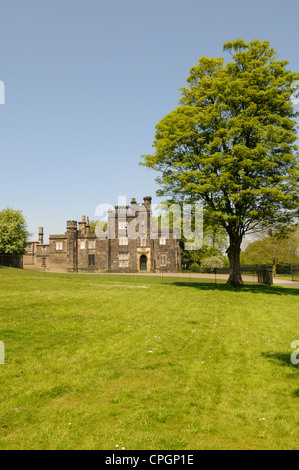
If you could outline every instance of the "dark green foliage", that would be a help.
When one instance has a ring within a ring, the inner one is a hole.
[[[27,231],[26,222],[24,217],[21,211],[8,208],[0,212],[0,253],[19,254],[23,254],[26,245]]]

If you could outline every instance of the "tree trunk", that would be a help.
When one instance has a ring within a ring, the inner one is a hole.
[[[228,280],[226,284],[237,286],[243,285],[240,266],[240,261],[241,245],[242,239],[237,236],[230,236],[230,245],[227,251],[227,255],[229,259],[230,267],[230,271]]]

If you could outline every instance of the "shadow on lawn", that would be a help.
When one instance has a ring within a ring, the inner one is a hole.
[[[288,367],[295,368],[299,369],[298,365],[293,364],[291,361],[291,353],[286,353],[278,352],[276,353],[262,353],[262,356],[266,358],[271,360],[272,362],[279,363],[280,366],[284,367]]]
[[[262,356],[267,359],[270,359],[272,363],[273,362],[283,367],[287,367],[293,370],[299,370],[299,364],[293,364],[291,361],[291,353],[286,353],[278,352],[276,353],[262,353]],[[293,396],[297,398],[299,398],[299,389],[295,389],[293,392]],[[297,378],[297,377],[296,373],[295,375],[296,376],[292,375],[289,377],[293,377]]]
[[[202,282],[173,282],[172,285],[183,287],[189,287],[201,290],[223,291],[232,292],[244,292],[268,294],[283,295],[292,295],[299,296],[299,288],[285,287],[276,286],[252,285],[245,284],[239,287],[234,287],[229,285],[223,284],[217,284]]]

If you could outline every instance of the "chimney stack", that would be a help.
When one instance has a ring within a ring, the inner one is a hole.
[[[39,244],[43,244],[43,227],[39,227],[38,238],[38,242]]]
[[[83,221],[79,222],[78,226],[79,224],[79,231],[83,236],[86,232],[86,227],[85,216],[82,216],[82,220]]]
[[[152,197],[150,196],[146,196],[142,199],[144,200],[144,205],[148,207],[152,206],[151,205],[151,203]]]
[[[89,218],[87,215],[86,220],[86,233],[89,234],[90,232],[90,227]]]
[[[77,229],[77,221],[67,221],[67,232],[71,232],[76,233]]]

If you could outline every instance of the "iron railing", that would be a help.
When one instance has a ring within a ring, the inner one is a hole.
[[[0,253],[0,266],[12,267],[17,268],[23,268],[23,255],[15,254],[6,254]]]

